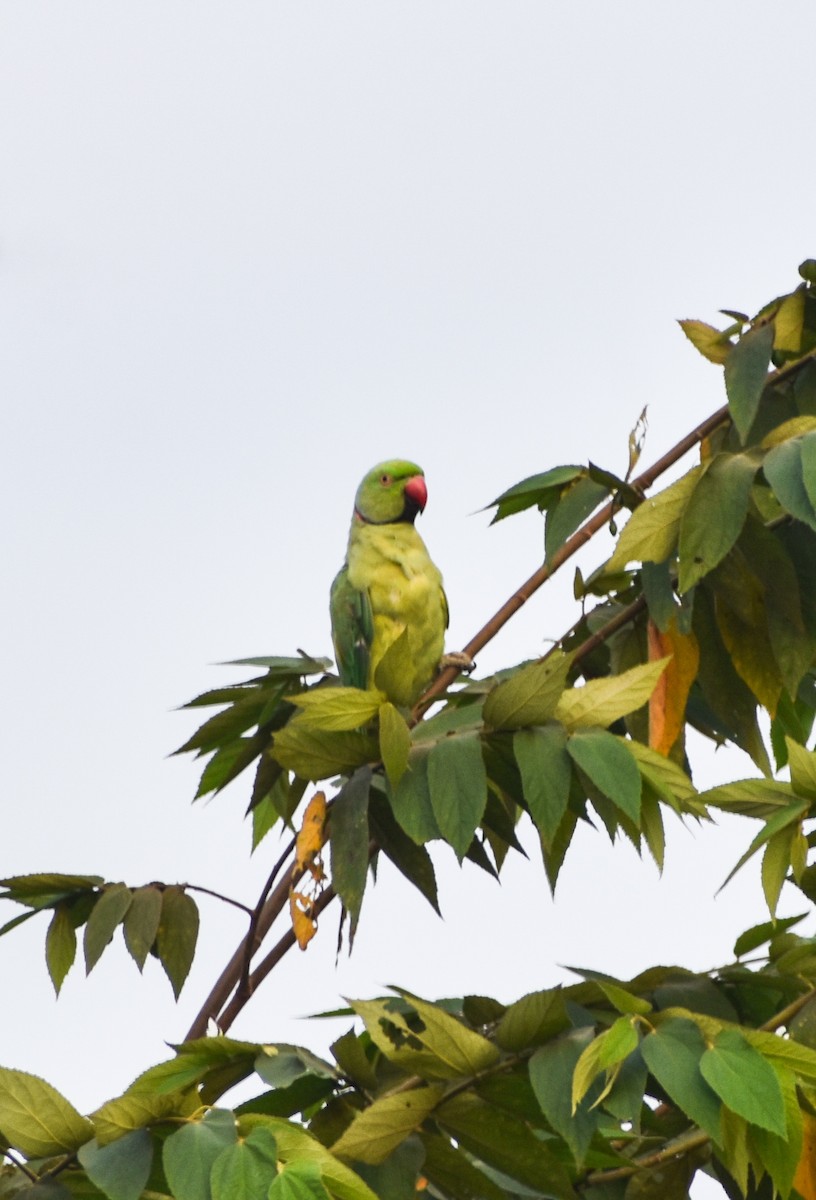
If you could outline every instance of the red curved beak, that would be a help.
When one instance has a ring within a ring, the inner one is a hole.
[[[408,479],[405,485],[404,492],[416,505],[420,512],[424,511],[427,501],[427,489],[424,477],[417,475]]]

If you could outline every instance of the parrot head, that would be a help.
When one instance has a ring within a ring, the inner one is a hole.
[[[355,496],[355,519],[365,524],[380,524],[413,523],[418,513],[424,510],[427,499],[427,490],[422,469],[414,463],[402,460],[390,460],[374,466],[362,480]]]

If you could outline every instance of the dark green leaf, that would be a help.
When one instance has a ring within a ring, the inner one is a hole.
[[[556,500],[564,486],[584,474],[584,470],[581,466],[568,465],[553,468],[543,473],[528,477],[504,492],[486,507],[498,507],[492,523],[536,505],[541,509],[545,509]]]
[[[721,1142],[720,1100],[703,1077],[700,1070],[700,1061],[706,1050],[706,1044],[698,1027],[694,1022],[683,1018],[669,1018],[641,1042],[641,1052],[649,1070],[672,1099],[693,1123],[697,1124],[717,1142]]]
[[[779,933],[791,928],[800,922],[808,914],[802,914],[793,917],[764,922],[748,929],[739,936],[734,945],[734,954],[738,957],[753,951]]]
[[[712,459],[700,477],[683,514],[679,537],[679,589],[682,594],[687,591],[720,562],[736,542],[745,521],[754,477],[760,462],[756,455],[720,453]]]
[[[101,1147],[95,1139],[84,1144],[78,1151],[78,1159],[91,1181],[103,1191],[108,1200],[136,1200],[140,1197],[149,1177],[153,1155],[153,1143],[150,1133],[143,1128],[132,1132],[112,1143]]]
[[[85,929],[84,946],[86,973],[90,973],[106,947],[110,942],[117,927],[122,921],[130,905],[132,896],[131,890],[123,884],[115,883],[107,886],[100,895],[91,913]]]
[[[487,1165],[495,1168],[524,1185],[543,1191],[544,1195],[573,1200],[574,1194],[567,1170],[548,1146],[538,1138],[527,1124],[466,1092],[440,1106],[435,1115],[438,1124],[454,1136],[459,1145]]]
[[[52,873],[39,873],[28,875],[0,879],[0,886],[7,889],[0,899],[9,899],[37,908],[52,906],[59,901],[83,892],[92,891],[104,885],[104,878],[93,875],[89,876]]]
[[[331,848],[331,870],[333,886],[350,916],[350,937],[354,939],[366,884],[369,856],[368,804],[372,775],[371,768],[367,766],[358,769],[343,787],[332,805],[329,829]]]
[[[189,972],[194,957],[199,925],[199,916],[197,906],[190,896],[179,886],[166,887],[162,896],[162,908],[157,937],[157,948],[159,957],[177,999]]]
[[[432,808],[428,777],[429,748],[415,746],[411,751],[408,768],[394,789],[389,788],[391,806],[397,821],[406,833],[419,845],[441,836]]]
[[[426,1154],[422,1170],[425,1177],[446,1197],[456,1200],[507,1200],[507,1192],[476,1167],[461,1149],[455,1148],[447,1139],[423,1131],[421,1135]]]
[[[433,812],[441,834],[452,847],[461,861],[469,847],[484,812],[487,798],[487,782],[480,741],[476,735],[463,735],[446,738],[431,749],[428,762],[428,781]]]
[[[266,747],[269,740],[268,732],[259,732],[249,737],[238,738],[216,751],[203,770],[196,793],[195,799],[199,799],[210,791],[220,791],[250,765]]]
[[[773,324],[768,324],[747,331],[730,350],[725,361],[725,382],[730,414],[744,443],[756,415],[766,381],[772,353],[774,334]]]
[[[411,1135],[388,1156],[383,1163],[376,1166],[360,1165],[357,1169],[360,1176],[374,1191],[379,1197],[387,1197],[387,1200],[417,1200],[418,1189],[417,1185],[422,1165],[425,1158],[425,1149],[418,1135]],[[311,1200],[311,1197],[304,1193],[304,1200]]]
[[[168,1183],[176,1200],[211,1200],[210,1176],[213,1165],[221,1153],[237,1143],[237,1131],[234,1114],[228,1110],[210,1109],[200,1121],[189,1121],[165,1140],[163,1150],[163,1164]]]
[[[157,937],[162,908],[162,893],[160,889],[151,885],[134,890],[131,903],[124,918],[123,929],[127,949],[141,971],[147,956]]]
[[[567,751],[572,759],[598,789],[635,823],[640,822],[641,778],[636,762],[624,744],[607,731],[587,729],[574,733],[567,742]]]
[[[63,903],[56,907],[46,937],[46,963],[55,991],[58,995],[65,977],[74,961],[76,952],[76,936],[73,922],[67,906]]]
[[[517,731],[513,738],[513,751],[521,775],[524,797],[534,821],[546,845],[551,844],[564,816],[568,803],[572,765],[567,749],[567,736],[562,726],[553,724],[534,729]]]
[[[568,1144],[579,1169],[583,1166],[586,1153],[598,1124],[599,1112],[592,1108],[598,1089],[586,1095],[573,1113],[570,1098],[575,1067],[585,1047],[592,1042],[593,1031],[590,1027],[572,1031],[540,1047],[531,1058],[529,1064],[530,1079],[541,1109],[552,1127]]]
[[[569,537],[597,507],[607,499],[610,493],[609,488],[586,476],[566,486],[561,492],[556,502],[548,507],[545,528],[545,554],[548,562]]]
[[[700,1069],[702,1076],[727,1107],[748,1121],[781,1136],[785,1133],[786,1124],[785,1109],[781,1087],[776,1072],[769,1062],[735,1030],[724,1030],[719,1033],[713,1046],[705,1051],[700,1060]]]
[[[394,864],[401,873],[421,892],[438,914],[439,912],[436,879],[432,861],[424,846],[417,845],[396,823],[391,808],[379,793],[372,791],[370,798],[369,817],[371,832],[380,849]]]
[[[304,655],[300,655],[296,657],[263,656],[231,660],[221,665],[230,666],[235,665],[240,666],[247,665],[267,668],[272,676],[286,676],[294,678],[316,674],[322,674],[331,670],[332,662],[329,658]]]
[[[792,515],[812,528],[816,530],[816,513],[805,486],[800,439],[790,439],[773,448],[764,459],[763,466],[764,475],[781,505]]]

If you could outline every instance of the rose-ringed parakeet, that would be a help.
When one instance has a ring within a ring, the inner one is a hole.
[[[375,671],[387,648],[407,629],[410,666],[389,689],[389,699],[398,706],[412,706],[435,676],[443,653],[444,633],[448,623],[448,609],[441,576],[414,525],[415,517],[426,507],[427,491],[422,469],[409,461],[391,460],[374,466],[363,479],[356,494],[346,559],[332,586],[330,606],[334,647],[342,684],[363,689],[375,687]]]

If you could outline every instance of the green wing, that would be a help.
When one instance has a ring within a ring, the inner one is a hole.
[[[366,690],[369,682],[370,652],[374,631],[372,609],[367,591],[358,590],[349,582],[348,569],[344,566],[333,581],[330,596],[330,610],[332,629],[332,637],[341,683]]]

